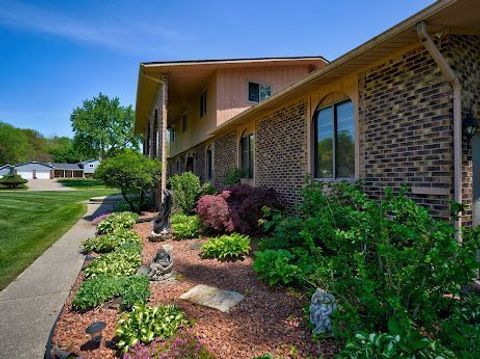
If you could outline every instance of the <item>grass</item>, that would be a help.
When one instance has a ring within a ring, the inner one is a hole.
[[[10,191],[0,191],[0,289],[4,288],[13,280],[40,255],[66,232],[86,211],[86,206],[80,202],[94,196],[102,196],[112,194],[117,190],[102,188],[93,188],[74,191],[40,192]]]

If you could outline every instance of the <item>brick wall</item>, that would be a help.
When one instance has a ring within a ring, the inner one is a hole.
[[[383,195],[385,187],[392,187],[397,189],[404,184],[418,189],[421,194],[410,194],[416,201],[429,207],[434,215],[445,217],[449,214],[449,202],[452,198],[453,168],[452,162],[453,140],[451,88],[432,58],[424,48],[420,46],[388,62],[367,71],[359,76],[359,106],[360,124],[359,128],[360,148],[360,177],[364,179],[365,191],[374,198],[379,198]],[[448,41],[444,40],[437,44],[443,53],[448,47]],[[438,194],[423,194],[434,191]]]
[[[236,132],[234,131],[222,136],[216,139],[214,143],[214,185],[217,187],[222,187],[223,185],[225,172],[229,169],[238,167],[237,162],[237,152],[238,148]]]
[[[307,107],[307,101],[303,100],[283,108],[260,120],[257,125],[255,155],[256,167],[255,180],[257,186],[266,186],[275,189],[280,195],[284,204],[292,206],[299,200],[299,190],[304,184],[307,166],[307,157],[308,136],[306,115]]]
[[[450,35],[448,39],[449,44],[446,56],[450,64],[462,83],[462,117],[463,119],[472,108],[475,118],[480,119],[480,37],[471,35]],[[470,147],[464,137],[463,146],[463,202],[466,206],[466,210],[463,217],[464,224],[469,225],[472,223],[472,161],[471,145]]]

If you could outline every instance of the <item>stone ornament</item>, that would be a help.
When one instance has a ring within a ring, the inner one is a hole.
[[[332,321],[331,316],[336,310],[336,301],[335,297],[331,294],[319,288],[317,288],[311,299],[311,303],[309,308],[310,316],[310,321],[314,327],[313,333],[318,334],[323,334],[331,332]]]
[[[157,241],[162,241],[170,239],[171,235],[170,224],[170,217],[173,204],[173,195],[168,186],[166,190],[163,191],[163,201],[161,205],[161,210],[155,218],[153,222],[153,226],[152,231],[149,237],[149,240],[154,242]]]
[[[165,281],[169,280],[174,279],[173,264],[173,254],[170,246],[163,246],[157,253],[153,261],[150,265],[148,275],[151,281]]]

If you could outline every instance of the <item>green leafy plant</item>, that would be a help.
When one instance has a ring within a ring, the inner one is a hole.
[[[145,304],[150,295],[149,286],[149,277],[142,275],[138,275],[122,277],[113,277],[105,275],[100,275],[84,281],[76,294],[72,303],[74,309],[79,310],[86,310],[94,308],[111,299],[118,297],[122,297],[122,308],[128,308],[136,303]]]
[[[119,213],[114,213],[110,215],[105,219],[98,224],[97,229],[97,234],[105,234],[113,232],[120,229],[131,229],[134,225],[138,216],[137,214],[130,212],[117,212]]]
[[[246,177],[246,173],[244,170],[237,168],[229,168],[225,171],[224,176],[223,185],[226,186],[233,186],[239,184],[240,184],[242,178]]]
[[[348,342],[343,350],[336,358],[341,359],[412,359],[416,358],[433,359],[456,359],[457,357],[454,353],[445,348],[436,341],[417,335],[405,338],[399,335],[393,335],[389,333],[374,333],[366,334],[358,333]]]
[[[105,253],[110,252],[121,246],[130,243],[141,245],[143,239],[135,232],[131,230],[121,228],[107,234],[90,238],[83,243],[84,250],[87,252],[93,251],[99,253]]]
[[[161,170],[161,165],[157,160],[150,159],[138,152],[129,149],[125,149],[116,153],[110,157],[104,159],[96,170],[95,177],[104,181],[108,186],[120,189],[124,199],[128,204],[132,212],[140,213],[145,204],[148,194],[154,187],[160,178]]]
[[[181,327],[188,323],[182,311],[173,305],[154,307],[143,305],[133,305],[132,310],[122,314],[117,323],[116,335],[119,339],[117,345],[123,352],[127,352],[129,348],[141,343],[147,344],[151,342],[157,337],[165,339],[174,336]]]
[[[0,185],[2,185],[8,188],[13,189],[17,188],[22,186],[28,182],[28,180],[24,179],[19,175],[15,174],[10,174],[12,175],[5,175],[1,178],[0,179]]]
[[[171,225],[173,233],[176,238],[180,239],[189,238],[193,238],[197,236],[201,228],[201,222],[197,215],[187,215],[180,213],[175,213],[171,218]]]
[[[259,251],[255,252],[255,259],[253,263],[253,268],[260,278],[268,282],[271,286],[279,284],[287,285],[292,283],[300,275],[301,271],[300,267],[292,263],[295,257],[292,253],[285,249],[273,250],[267,249],[269,250]]]
[[[250,237],[236,233],[231,234],[209,239],[201,247],[201,256],[204,258],[215,258],[219,260],[232,260],[241,259],[250,252]]]
[[[185,214],[189,214],[193,212],[196,202],[202,193],[202,188],[200,178],[191,172],[182,172],[184,173],[172,175],[169,180],[171,185],[174,196],[175,205],[177,206],[178,210]]]
[[[103,255],[93,261],[85,268],[84,273],[87,278],[92,278],[101,275],[106,275],[116,277],[134,275],[141,263],[140,246],[133,244],[127,244],[118,248],[114,251]]]

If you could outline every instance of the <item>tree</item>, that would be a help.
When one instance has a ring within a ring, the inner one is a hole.
[[[21,129],[21,130],[27,138],[28,144],[26,159],[30,161],[48,162],[52,161],[52,156],[48,152],[48,147],[49,143],[48,139],[39,132],[35,130],[31,129]]]
[[[95,176],[105,182],[108,186],[120,189],[125,200],[133,211],[139,213],[144,205],[146,194],[153,189],[160,177],[161,171],[161,166],[158,161],[150,159],[135,151],[130,149],[126,149],[118,152],[114,155],[103,160],[96,171]]]
[[[131,106],[121,106],[118,97],[111,99],[107,96],[101,93],[92,99],[83,101],[82,107],[75,108],[70,117],[72,128],[75,134],[74,137],[75,146],[79,149],[81,153],[93,158],[102,158],[111,150],[130,148],[139,149],[140,137],[134,134],[133,128],[134,124],[134,112]]]
[[[27,154],[29,149],[29,145],[27,136],[19,129],[9,124],[0,121],[0,165],[9,163],[14,164],[26,160]]]
[[[55,136],[49,139],[49,147],[48,152],[52,157],[54,162],[65,163],[76,163],[87,159],[86,156],[82,156],[74,145],[74,142],[71,138],[64,136],[61,137]]]

